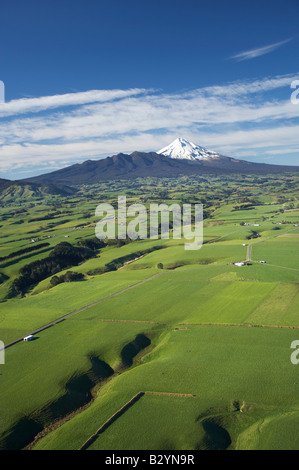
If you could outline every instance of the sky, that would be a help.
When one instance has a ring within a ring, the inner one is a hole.
[[[0,178],[20,179],[48,172],[90,159],[99,159],[121,152],[158,151],[180,136],[221,154],[250,161],[276,164],[299,165],[299,91],[298,32],[299,0],[253,0],[249,2],[214,0],[62,0],[0,0],[0,80],[4,85],[3,96],[0,89]]]

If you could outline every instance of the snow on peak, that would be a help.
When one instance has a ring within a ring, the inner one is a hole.
[[[162,154],[171,158],[177,159],[200,160],[206,160],[214,158],[218,158],[221,156],[215,152],[209,150],[205,148],[195,144],[183,138],[178,138],[166,147],[163,148],[156,153]]]

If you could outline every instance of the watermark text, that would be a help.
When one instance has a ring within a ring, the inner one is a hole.
[[[4,82],[0,80],[0,104],[3,104],[5,101],[5,87]]]
[[[294,80],[291,84],[291,88],[296,90],[291,94],[291,100],[292,104],[299,104],[299,80]]]
[[[290,359],[291,359],[292,364],[296,365],[299,364],[299,340],[294,340],[291,344],[291,349],[295,349],[295,350],[291,355]]]
[[[97,222],[95,232],[98,239],[103,240],[107,238],[125,240],[128,236],[131,240],[142,239],[158,239],[160,234],[160,239],[170,239],[170,230],[172,230],[172,239],[179,239],[183,238],[188,241],[184,245],[185,250],[197,250],[201,248],[203,243],[203,204],[194,204],[193,208],[191,204],[183,204],[182,211],[179,204],[174,204],[168,205],[164,203],[158,204],[154,203],[150,204],[149,212],[143,204],[132,204],[127,208],[125,196],[118,196],[117,223],[116,221],[116,211],[112,205],[108,203],[102,203],[96,208],[95,215],[101,217],[101,221]]]

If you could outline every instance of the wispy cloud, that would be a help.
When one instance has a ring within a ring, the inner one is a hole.
[[[294,38],[290,38],[283,41],[278,42],[273,44],[258,48],[253,49],[239,53],[229,58],[237,61],[241,61],[253,59],[257,57],[262,56],[271,52],[277,49],[287,43],[291,41]]]
[[[265,155],[265,150],[277,152],[284,146],[294,149],[298,147],[299,123],[298,107],[290,102],[290,85],[293,80],[298,79],[298,75],[289,74],[284,76],[268,77],[253,81],[240,81],[219,86],[211,86],[180,93],[165,94],[159,91],[141,89],[123,90],[95,90],[84,92],[12,101],[0,106],[0,169],[2,177],[19,178],[31,169],[35,173],[47,171],[92,158],[100,158],[120,152],[131,152],[135,150],[154,151],[167,145],[179,135],[183,135],[190,140],[224,154],[236,157],[251,153]],[[286,87],[284,99],[281,93],[276,92]]]
[[[23,114],[49,110],[57,108],[82,105],[90,103],[111,101],[141,94],[149,93],[151,90],[140,89],[121,90],[91,90],[84,92],[71,93],[56,95],[46,96],[35,98],[24,98],[1,104],[0,113],[0,117],[10,116],[18,114]]]

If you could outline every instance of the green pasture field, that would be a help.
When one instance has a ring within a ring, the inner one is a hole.
[[[114,272],[92,278],[87,281],[81,281],[78,294],[78,283],[73,283],[61,284],[39,295],[24,298],[20,307],[20,299],[13,299],[1,305],[0,316],[0,332],[2,340],[7,343],[26,335],[50,322],[70,313],[75,310],[82,308],[140,282],[156,273],[148,271],[132,271],[123,276],[121,272]]]
[[[252,255],[252,259],[257,261],[260,260],[266,260],[269,264],[275,265],[282,266],[299,270],[299,253],[297,248],[299,239],[299,226],[298,229],[293,232],[288,233],[277,238],[270,239],[262,243],[253,246]]]
[[[159,449],[163,450],[182,449],[229,448],[247,449],[260,440],[260,435],[271,444],[271,439],[263,434],[262,423],[284,419],[286,434],[280,435],[279,427],[272,425],[273,441],[279,443],[279,448],[290,448],[299,441],[293,434],[294,424],[298,424],[299,412],[297,371],[290,361],[290,344],[294,336],[294,331],[262,328],[206,326],[194,326],[184,330],[179,330],[166,333],[160,344],[145,356],[140,364],[103,386],[96,399],[89,408],[37,443],[35,449],[77,449],[114,413],[139,391],[196,395],[191,397],[145,395],[120,417],[93,442],[89,449]],[[289,431],[287,425],[289,420],[291,424]]]
[[[11,382],[5,379],[7,369],[3,369],[2,379],[6,382],[5,392],[2,396],[2,403],[6,411],[5,398],[10,401],[15,390],[17,402],[20,386],[22,387],[22,402],[27,403],[26,407],[21,409],[28,417],[37,416],[38,423],[45,421],[44,414],[34,400],[25,399],[25,390],[30,398],[36,385],[41,378],[44,385],[44,392],[40,391],[36,399],[42,404],[57,401],[65,392],[65,387],[71,376],[81,374],[88,365],[87,357],[91,356],[98,357],[106,362],[114,369],[117,364],[117,355],[120,362],[120,352],[126,341],[133,340],[136,334],[141,333],[152,336],[155,345],[155,332],[162,332],[165,338],[169,329],[180,328],[191,328],[195,333],[197,327],[189,325],[184,326],[179,323],[240,323],[239,331],[259,331],[259,328],[248,328],[248,324],[265,324],[262,320],[268,317],[279,293],[272,294],[277,288],[275,284],[267,283],[266,287],[256,282],[194,281],[190,276],[191,272],[177,272],[175,276],[169,274],[163,275],[96,306],[90,308],[39,334],[39,338],[31,343],[20,343],[7,351],[7,361],[11,363]],[[15,382],[15,377],[19,366],[13,366],[13,357],[18,361],[21,353],[22,366],[27,372],[18,387]],[[157,343],[157,350],[161,351],[161,360],[174,359],[172,353],[164,349],[165,339]],[[9,428],[16,437],[18,427],[13,425],[13,420],[10,415],[4,422],[12,424]],[[181,387],[174,389],[170,381],[171,391],[182,393],[195,393],[193,387],[184,392]],[[258,322],[254,322],[254,314],[259,308],[262,312],[262,317],[258,316]],[[189,282],[180,281],[179,276],[189,274]],[[278,284],[285,287],[289,295],[293,284]],[[41,367],[36,365],[40,363],[40,357],[44,358],[42,362],[46,376],[45,380]],[[157,322],[157,325],[148,323],[133,323],[134,321]],[[230,331],[231,326],[222,326],[223,332]],[[294,298],[298,297],[298,292],[293,287],[292,292]],[[124,337],[125,328],[131,332],[131,336]],[[152,391],[168,391],[160,386]],[[176,330],[179,337],[187,330]],[[113,334],[120,338],[120,344],[113,339]],[[122,320],[118,322],[104,322],[99,320]],[[294,331],[290,329],[289,333],[295,338]],[[189,370],[191,382],[192,386],[192,371]],[[156,302],[150,302],[154,294]],[[185,361],[181,368],[188,367]],[[268,332],[275,329],[265,328]],[[113,351],[109,350],[113,342]],[[176,343],[175,335],[172,344]],[[50,350],[52,354],[44,354]],[[7,436],[5,442],[10,442]],[[247,347],[250,348],[251,339]],[[185,386],[189,382],[184,380]]]
[[[78,449],[110,418],[139,392],[157,392],[161,394],[146,393],[87,445],[87,449],[281,449],[299,449],[297,430],[299,418],[297,368],[290,360],[292,341],[299,339],[299,294],[298,231],[295,226],[299,221],[297,177],[269,177],[264,178],[242,177],[161,179],[150,178],[133,182],[108,182],[80,188],[78,196],[70,198],[51,197],[34,201],[27,192],[23,201],[2,203],[0,210],[0,257],[33,245],[31,238],[39,238],[38,243],[48,242],[51,246],[0,262],[0,339],[6,344],[73,313],[62,321],[38,333],[34,341],[14,344],[5,350],[5,364],[0,364],[0,449],[11,449]],[[50,288],[51,276],[28,289],[22,297],[7,298],[8,289],[25,264],[45,258],[61,240],[75,245],[82,239],[94,237],[95,207],[104,200],[115,205],[119,194],[127,194],[128,202],[180,202],[205,200],[204,243],[199,251],[184,250],[184,240],[138,240],[119,247],[111,245],[98,250],[93,258],[56,274],[60,276],[69,270],[83,273],[84,281],[66,282]],[[251,261],[240,267],[233,264],[247,259],[248,244],[251,244]],[[101,274],[101,268],[117,262],[117,270]],[[50,220],[30,221],[50,214],[55,214]],[[252,205],[251,209],[239,209],[244,204]]]

